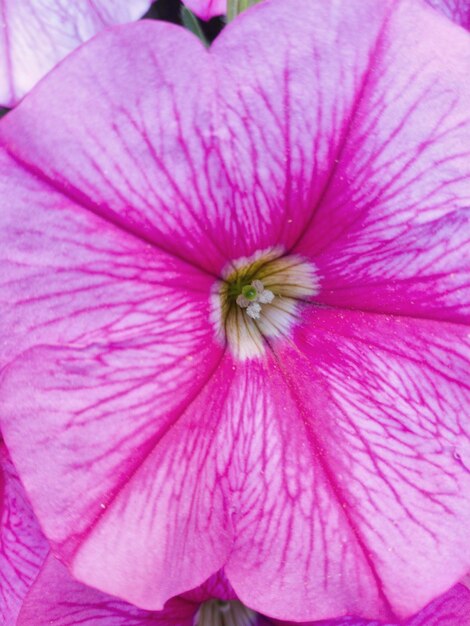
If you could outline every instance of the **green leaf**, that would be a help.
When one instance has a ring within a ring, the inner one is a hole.
[[[181,16],[182,22],[186,29],[187,29],[199,38],[203,44],[207,47],[209,47],[209,42],[206,38],[203,32],[198,19],[187,7],[183,6],[181,12]]]

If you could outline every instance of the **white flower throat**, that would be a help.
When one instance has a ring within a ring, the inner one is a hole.
[[[288,336],[296,322],[300,319],[301,308],[319,291],[319,283],[316,269],[312,263],[296,255],[283,255],[281,249],[259,251],[251,257],[237,259],[228,265],[222,273],[222,279],[215,283],[212,294],[212,317],[218,339],[228,347],[234,356],[240,360],[262,357],[270,340]]]

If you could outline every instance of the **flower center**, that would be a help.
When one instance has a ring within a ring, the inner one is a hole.
[[[252,626],[257,622],[256,613],[252,611],[238,601],[209,600],[203,603],[197,613],[194,620],[194,626]]]
[[[261,251],[249,258],[243,258],[233,261],[222,273],[222,280],[217,281],[213,288],[212,299],[212,318],[216,328],[216,333],[221,342],[226,343],[234,356],[241,360],[263,356],[268,340],[289,335],[292,327],[299,318],[301,307],[318,293],[318,278],[313,264],[296,255],[283,255],[280,250]]]

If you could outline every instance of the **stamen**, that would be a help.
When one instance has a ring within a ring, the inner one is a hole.
[[[253,319],[258,319],[260,318],[261,310],[261,305],[257,302],[253,302],[247,307],[246,311],[247,315],[251,317]]]

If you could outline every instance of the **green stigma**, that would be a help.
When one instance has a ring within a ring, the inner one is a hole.
[[[256,298],[258,294],[256,288],[251,285],[246,285],[242,287],[242,294],[246,299],[250,301],[254,301]]]

